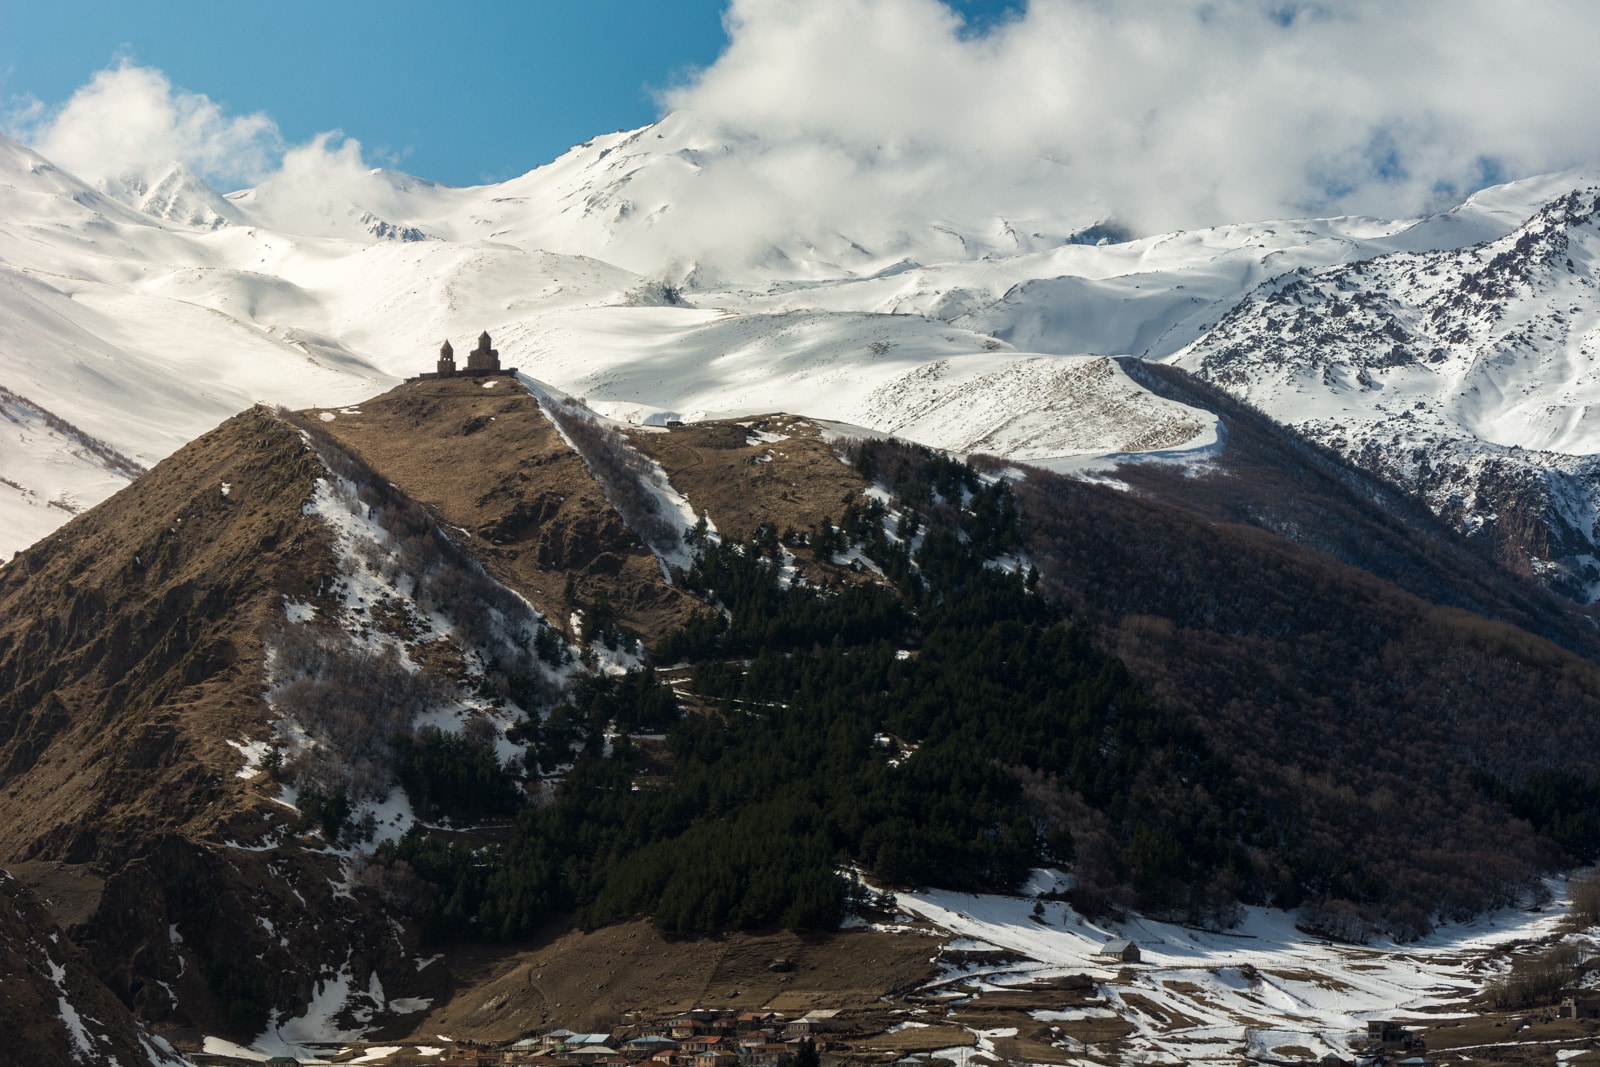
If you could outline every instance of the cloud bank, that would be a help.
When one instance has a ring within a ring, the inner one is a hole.
[[[46,108],[37,103],[8,117],[18,136],[46,157],[87,181],[105,180],[181,162],[202,177],[225,188],[258,180],[274,169],[285,148],[277,125],[263,113],[232,117],[205,95],[176,89],[161,71],[126,62],[99,72],[60,107]]]
[[[1448,205],[1487,183],[1592,164],[1600,157],[1600,68],[1588,53],[1600,34],[1600,7],[1587,0],[1325,0],[1032,0],[1010,16],[971,26],[941,0],[730,0],[724,20],[729,42],[716,61],[660,96],[662,108],[676,113],[645,146],[696,160],[627,177],[618,195],[643,209],[607,233],[534,227],[530,232],[556,250],[596,254],[639,270],[672,272],[694,262],[731,271],[784,254],[848,259],[852,240],[871,258],[960,256],[1007,250],[1001,219],[1037,245],[1108,219],[1144,234],[1238,221],[1350,213],[1406,218]],[[231,115],[206,96],[174,88],[162,72],[126,62],[98,74],[63,105],[11,115],[11,127],[35,148],[85,179],[105,181],[179,160],[222,189],[269,182],[279,213],[323,216],[337,198],[376,197],[358,142],[332,133],[292,147],[264,114]],[[943,225],[977,241],[937,237]]]
[[[732,0],[724,19],[731,41],[721,57],[662,100],[738,145],[726,164],[768,188],[789,217],[844,212],[864,218],[896,214],[909,202],[925,212],[970,216],[975,210],[1022,218],[1114,216],[1145,232],[1261,218],[1342,213],[1408,216],[1441,206],[1493,181],[1587,164],[1600,153],[1600,70],[1588,53],[1600,33],[1600,8],[1585,0],[1444,0],[1301,2],[1281,0],[1032,0],[1021,14],[976,34],[939,0]]]

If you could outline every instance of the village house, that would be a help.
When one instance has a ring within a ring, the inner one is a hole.
[[[813,1037],[819,1034],[829,1032],[838,1028],[840,1011],[836,1009],[818,1009],[810,1012],[801,1018],[788,1023],[787,1032],[790,1037]]]
[[[624,1043],[623,1051],[637,1051],[648,1056],[664,1051],[670,1051],[678,1048],[678,1042],[668,1037],[657,1034],[647,1034],[632,1039]]]
[[[506,1065],[523,1065],[533,1062],[534,1057],[543,1052],[543,1042],[538,1039],[529,1038],[520,1040],[501,1050],[501,1064]]]
[[[577,1036],[575,1032],[565,1029],[558,1029],[545,1034],[540,1040],[540,1047],[542,1051],[551,1051],[558,1048],[563,1048],[569,1043],[571,1039]]]
[[[1399,1023],[1385,1020],[1369,1020],[1367,1028],[1367,1037],[1369,1042],[1386,1045],[1394,1045],[1409,1048],[1419,1044],[1412,1036],[1408,1028]]]
[[[794,1049],[785,1042],[770,1042],[754,1045],[742,1050],[739,1058],[742,1067],[786,1067],[794,1061]]]
[[[668,1026],[668,1032],[672,1038],[681,1042],[710,1032],[710,1025],[711,1019],[706,1017],[706,1012],[689,1012],[674,1018]]]
[[[726,1040],[721,1034],[701,1034],[682,1041],[680,1045],[681,1051],[697,1055],[723,1049]]]
[[[1141,958],[1139,949],[1133,941],[1124,939],[1109,941],[1096,953],[1096,957],[1114,959],[1124,963],[1139,963]]]
[[[481,1062],[484,1067],[728,1067],[791,1067],[796,1057],[796,1044],[816,1034],[837,1029],[842,1021],[839,1010],[820,1009],[794,1021],[788,1041],[779,1036],[785,1020],[780,1013],[715,1011],[696,1009],[665,1020],[649,1020],[635,1014],[612,1044],[612,1033],[581,1033],[563,1028],[495,1047]],[[447,1054],[443,1064],[478,1066],[478,1045],[462,1041]],[[665,1033],[684,1035],[676,1040]]]
[[[603,1043],[580,1043],[568,1047],[567,1054],[574,1062],[589,1064],[599,1063],[607,1059],[613,1059],[626,1063],[626,1059],[615,1049]],[[586,1037],[597,1035],[581,1035]]]
[[[461,1044],[449,1050],[440,1061],[441,1067],[500,1067],[502,1062],[497,1052],[467,1044]]]
[[[1558,1017],[1576,1019],[1593,1019],[1600,1018],[1600,996],[1586,995],[1565,997],[1558,1010]]]

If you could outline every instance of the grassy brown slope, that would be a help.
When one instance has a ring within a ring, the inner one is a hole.
[[[313,838],[308,847],[253,851],[232,846],[282,834],[287,817],[261,784],[236,777],[243,758],[227,741],[267,736],[262,630],[283,616],[283,597],[314,599],[336,574],[327,531],[301,510],[325,470],[296,429],[269,411],[255,408],[192,443],[111,499],[68,524],[0,570],[0,863],[26,859],[17,869],[59,905],[58,918],[91,954],[100,979],[146,1020],[238,1036],[260,1033],[267,1002],[289,1010],[308,1001],[325,958],[350,959],[355,970],[415,978],[415,968],[373,905],[339,895],[339,863]]]
[[[1160,395],[1214,412],[1222,419],[1224,447],[1213,462],[1202,468],[1140,462],[1120,467],[1116,476],[1149,497],[1192,510],[1205,519],[1256,526],[1370,572],[1426,600],[1509,622],[1594,658],[1600,658],[1600,631],[1593,622],[1594,610],[1580,608],[1530,580],[1526,572],[1510,573],[1493,559],[1493,546],[1464,538],[1415,497],[1355,467],[1327,449],[1307,441],[1237,399],[1175,367],[1129,359],[1121,362],[1128,374]]]
[[[295,432],[266,411],[246,411],[193,443],[109,501],[77,518],[0,569],[0,793],[6,810],[25,817],[0,819],[0,860],[44,859],[117,865],[153,837],[173,833],[207,836],[250,798],[233,774],[242,762],[227,740],[260,733],[263,723],[260,629],[289,591],[307,597],[332,570],[323,532],[300,511],[321,468]]]
[[[938,968],[931,962],[943,938],[865,931],[806,937],[787,932],[767,934],[731,933],[723,937],[683,941],[666,939],[647,922],[635,921],[584,933],[570,932],[535,950],[511,952],[463,945],[449,959],[460,992],[418,1022],[411,1036],[420,1040],[438,1033],[502,1040],[561,1027],[582,1031],[610,1029],[628,1012],[666,1013],[698,1007],[749,1010],[762,1008],[794,1014],[821,1007],[864,1009],[877,1005],[881,998],[932,980]],[[773,970],[774,960],[787,960],[793,969]]]
[[[1323,869],[1323,878],[1302,891],[1376,903],[1401,933],[1423,929],[1430,914],[1454,916],[1506,902],[1504,895],[1557,858],[1529,828],[1475,788],[1470,772],[1483,771],[1514,786],[1536,771],[1559,767],[1590,776],[1600,773],[1600,666],[1533,634],[1462,610],[1429,603],[1375,576],[1250,525],[1196,522],[1191,510],[1040,472],[1017,487],[1019,508],[1031,531],[1028,546],[1049,591],[1101,626],[1105,641],[1160,704],[1184,711],[1202,726],[1212,746],[1280,812],[1290,813],[1284,851]]]
[[[733,540],[745,539],[764,523],[781,533],[791,529],[802,533],[828,519],[838,522],[847,502],[857,501],[871,484],[838,458],[815,424],[801,417],[776,414],[745,419],[706,422],[671,428],[666,432],[635,431],[631,440],[660,463],[674,485],[698,511],[709,513],[719,532]],[[784,436],[786,440],[762,442],[755,432]]]
[[[441,522],[472,534],[466,545],[501,582],[523,593],[559,627],[568,628],[565,589],[570,575],[580,602],[607,596],[623,623],[650,641],[685,619],[695,603],[663,581],[655,558],[609,505],[580,458],[559,436],[531,396],[510,378],[411,382],[351,409],[310,413],[330,435],[435,513]]]

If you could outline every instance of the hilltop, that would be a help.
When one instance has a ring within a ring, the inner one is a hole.
[[[602,1013],[696,999],[705,944],[753,946],[728,981],[757,995],[766,958],[899,959],[849,995],[871,1000],[913,978],[882,934],[825,932],[878,904],[836,873],[845,865],[892,889],[1015,891],[1043,864],[1072,874],[1051,892],[1104,930],[1132,914],[1226,928],[1260,904],[1295,909],[1307,927],[1342,938],[1421,937],[1436,924],[1544,895],[1541,872],[1600,853],[1591,821],[1600,684],[1595,637],[1558,599],[1511,578],[1423,508],[1177,371],[1128,367],[1151,390],[1216,413],[1221,442],[1198,477],[1132,463],[1094,484],[994,460],[974,468],[912,445],[860,438],[791,413],[648,428],[611,423],[539,381],[508,377],[410,382],[366,401],[294,412],[258,407],[236,416],[0,568],[0,864],[32,885],[105,986],[146,1025],[190,1047],[204,1034],[284,1043],[466,1026],[504,978],[532,965],[582,984],[585,946],[643,937],[662,964],[592,1003]],[[555,1009],[526,1004],[480,1024],[497,1037],[554,1021]],[[846,995],[806,967],[764,999]]]

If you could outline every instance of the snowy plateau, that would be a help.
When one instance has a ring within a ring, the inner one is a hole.
[[[179,164],[90,186],[20,144],[0,137],[0,559],[25,547],[226,417],[258,401],[299,407],[353,403],[428,368],[440,342],[490,332],[510,363],[616,419],[644,423],[785,410],[898,435],[957,452],[984,452],[1065,470],[1105,467],[1139,455],[1202,463],[1217,444],[1216,416],[1148,393],[1111,356],[1177,362],[1409,490],[1469,535],[1510,525],[1509,510],[1532,510],[1548,529],[1518,564],[1581,602],[1600,594],[1596,541],[1600,472],[1592,466],[1596,298],[1594,188],[1581,174],[1554,175],[1484,190],[1446,213],[1411,221],[1342,218],[1255,223],[1131,238],[1090,210],[1065,208],[1053,219],[919,218],[914,206],[857,234],[797,220],[793,233],[716,236],[694,249],[667,248],[660,223],[689,192],[704,192],[740,146],[676,112],[652,127],[600,137],[501,185],[457,189],[378,169],[336,189],[300,189],[281,177],[224,197]]]

